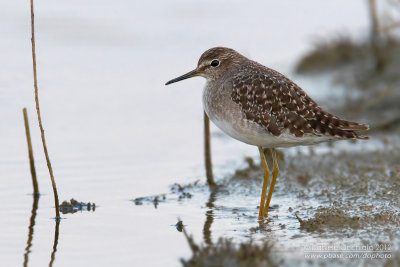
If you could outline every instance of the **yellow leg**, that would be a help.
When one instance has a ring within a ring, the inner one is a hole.
[[[263,148],[259,146],[258,148],[259,150],[261,161],[263,168],[264,172],[264,176],[262,189],[260,205],[259,212],[259,219],[260,219],[264,218],[264,214],[265,210],[264,208],[266,195],[267,191],[267,187],[269,182],[269,169],[265,156]]]
[[[279,167],[277,162],[276,153],[275,149],[271,149],[272,158],[273,162],[272,179],[271,184],[269,189],[266,203],[265,208],[264,216],[267,217],[268,217],[268,211],[271,199],[276,181],[277,178],[279,173]]]

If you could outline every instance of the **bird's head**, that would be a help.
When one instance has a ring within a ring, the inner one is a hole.
[[[245,57],[239,54],[239,53],[232,49],[224,47],[216,47],[208,50],[203,53],[200,58],[197,65],[196,69],[176,78],[171,80],[166,83],[166,85],[180,81],[186,79],[197,76],[201,76],[209,80],[217,79],[235,67],[240,65],[240,63]]]

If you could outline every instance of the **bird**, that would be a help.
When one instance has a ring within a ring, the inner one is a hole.
[[[263,168],[263,184],[261,190],[261,196],[258,214],[259,219],[268,218],[268,212],[274,188],[279,172],[276,149],[304,145],[312,145],[328,141],[355,139],[370,139],[360,132],[369,130],[369,125],[344,120],[324,110],[294,82],[284,75],[244,56],[233,49],[225,47],[214,47],[204,52],[200,57],[196,69],[169,81],[164,85],[167,85],[193,77],[200,76],[206,79],[206,84],[203,90],[202,99],[204,110],[210,119],[218,128],[231,137],[247,144],[259,147],[258,148]],[[272,179],[269,185],[270,170],[266,158],[266,151],[270,151],[272,158]],[[267,196],[268,183],[269,187]]]

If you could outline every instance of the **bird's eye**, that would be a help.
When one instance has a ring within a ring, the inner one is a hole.
[[[216,67],[220,64],[219,60],[214,59],[213,61],[212,59],[211,65],[212,67]]]

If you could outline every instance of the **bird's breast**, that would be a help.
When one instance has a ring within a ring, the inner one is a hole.
[[[253,145],[260,145],[260,143],[265,142],[269,135],[263,127],[249,120],[245,119],[245,115],[239,105],[234,102],[231,97],[231,90],[228,83],[220,84],[208,82],[203,91],[203,107],[208,116],[213,123],[226,134],[240,141]]]

